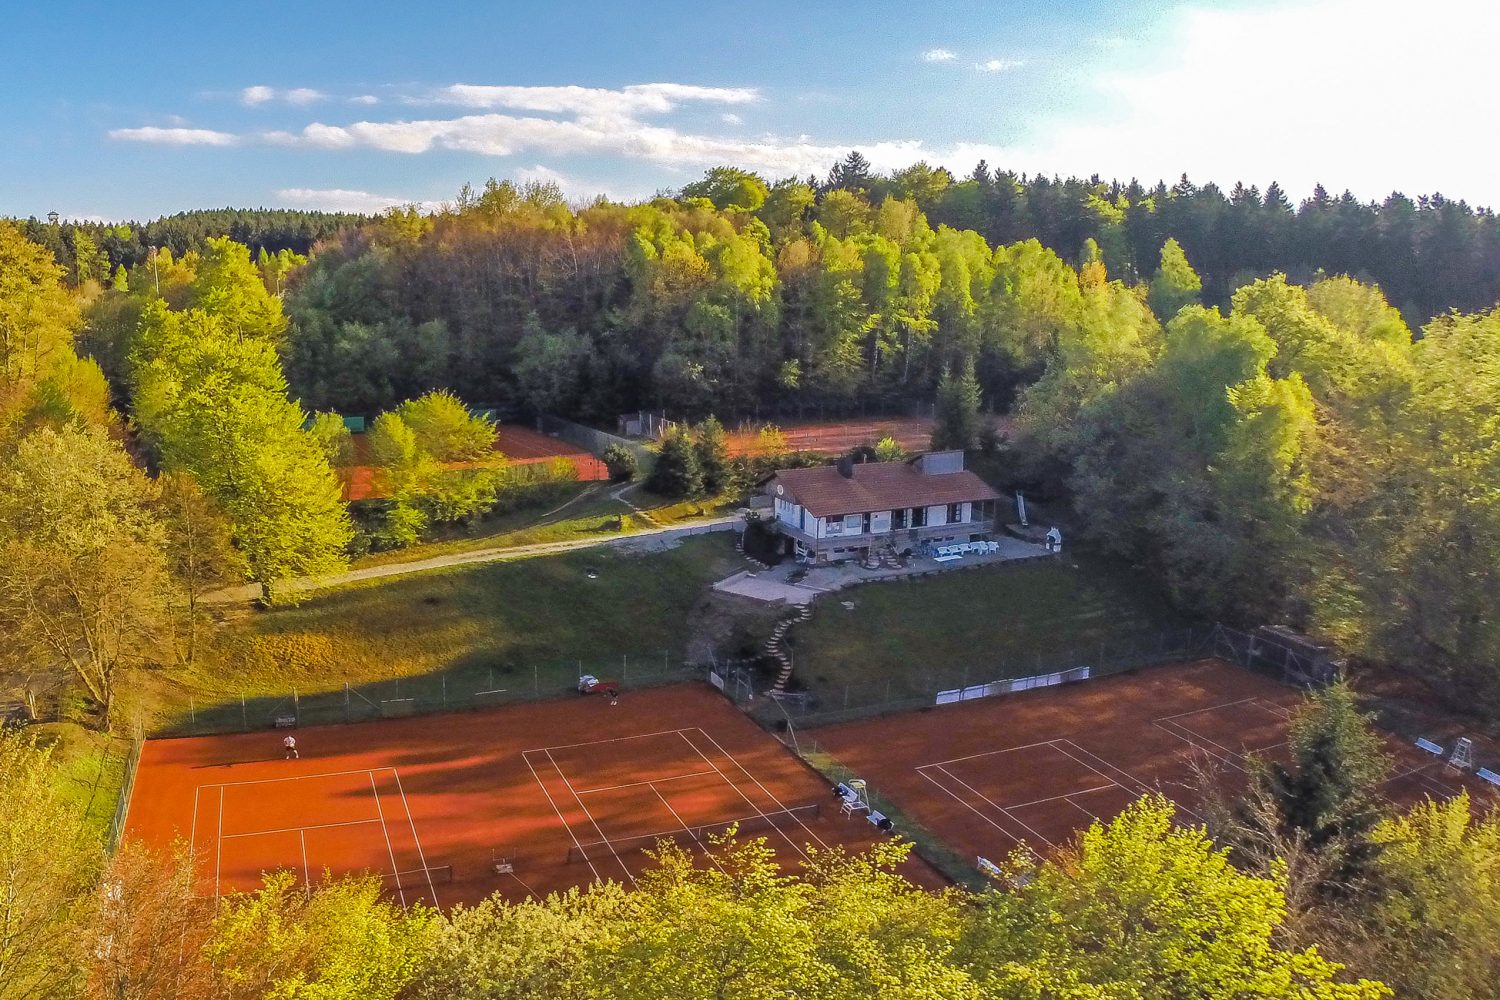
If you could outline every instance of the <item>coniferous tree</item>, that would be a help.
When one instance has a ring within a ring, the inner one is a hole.
[[[981,394],[973,362],[969,360],[959,375],[955,376],[949,371],[945,371],[939,383],[935,409],[935,424],[932,434],[932,448],[937,449],[968,449],[975,446],[979,438]]]
[[[646,485],[648,489],[659,495],[671,498],[683,498],[702,494],[704,481],[696,450],[687,432],[679,427],[673,427],[662,437],[659,452]]]
[[[699,424],[695,430],[694,448],[702,478],[702,489],[706,494],[715,495],[723,491],[728,485],[730,469],[727,437],[723,425],[712,414]]]
[[[1162,246],[1159,267],[1150,285],[1149,298],[1150,305],[1160,321],[1164,323],[1170,321],[1183,306],[1198,302],[1202,287],[1201,280],[1189,263],[1181,245],[1174,239],[1169,238]]]

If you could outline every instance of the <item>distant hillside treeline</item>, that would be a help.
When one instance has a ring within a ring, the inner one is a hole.
[[[342,230],[369,221],[368,215],[287,209],[247,209],[225,208],[182,212],[148,222],[95,222],[20,220],[22,233],[31,241],[49,248],[75,284],[88,279],[102,280],[122,264],[128,270],[146,261],[151,247],[170,249],[175,257],[203,249],[207,239],[226,236],[249,247],[253,255],[263,249],[273,255],[284,249],[305,256],[316,242]]]
[[[629,206],[603,202],[571,209],[555,187],[490,182],[482,191],[466,191],[438,216],[401,215],[331,239],[292,289],[288,374],[308,405],[366,413],[439,385],[487,404],[559,411],[597,419],[641,405],[691,413],[895,407],[930,399],[941,370],[974,362],[988,401],[1006,407],[1017,389],[1034,380],[1069,319],[1067,266],[1101,265],[1105,275],[1140,293],[1159,270],[1163,244],[1175,239],[1203,283],[1196,300],[1227,307],[1233,289],[1278,271],[1305,285],[1323,274],[1347,274],[1380,287],[1413,328],[1448,309],[1479,310],[1500,300],[1500,228],[1491,214],[1436,196],[1414,202],[1395,194],[1380,206],[1318,192],[1294,210],[1280,189],[1194,187],[1021,177],[980,164],[962,181],[923,163],[884,177],[852,153],[823,179],[767,181],[735,168],[717,167],[674,197]],[[1051,312],[1027,299],[1052,299]]]

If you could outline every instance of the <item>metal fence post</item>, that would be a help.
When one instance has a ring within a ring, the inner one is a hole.
[[[242,712],[242,718],[243,730],[249,731],[247,710],[244,695],[241,696]]]
[[[622,685],[628,684],[628,655],[622,655],[622,674],[621,681]]]
[[[535,661],[533,665],[534,685],[534,697],[539,698],[539,665]]]

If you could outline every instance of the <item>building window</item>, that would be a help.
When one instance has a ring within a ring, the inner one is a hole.
[[[916,528],[924,527],[926,524],[926,507],[911,508],[911,527]]]
[[[893,530],[900,530],[907,528],[908,514],[908,509],[897,509],[892,512],[892,526]]]
[[[962,516],[962,503],[948,504],[947,517],[947,523],[953,524],[961,522]]]

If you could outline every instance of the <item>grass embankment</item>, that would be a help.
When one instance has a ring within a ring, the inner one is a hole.
[[[649,516],[644,516],[610,495],[618,486],[611,484],[590,484],[545,509],[529,508],[488,519],[473,528],[451,527],[447,535],[418,545],[366,555],[352,562],[352,568],[386,565],[494,548],[506,548],[545,543],[604,539],[637,533],[656,527],[682,524],[732,511],[735,505],[726,497],[692,501],[674,501],[652,495],[635,486],[626,496]]]
[[[799,681],[819,696],[821,707],[836,710],[844,704],[846,687],[850,706],[924,697],[938,690],[1056,669],[1056,659],[1074,652],[1080,664],[1108,662],[1112,646],[1116,653],[1186,625],[1151,582],[1113,563],[1074,550],[1059,559],[952,572],[906,582],[874,583],[817,600],[812,619],[789,632]],[[843,601],[855,602],[852,612],[841,605]]]
[[[674,548],[642,555],[594,549],[540,559],[460,568],[352,585],[320,594],[300,606],[237,614],[219,632],[202,664],[183,682],[161,692],[161,721],[178,730],[262,726],[291,705],[290,694],[296,690],[305,721],[341,721],[415,697],[414,709],[472,705],[475,692],[506,689],[496,700],[544,696],[573,687],[579,669],[632,682],[681,663],[684,647],[683,622],[710,584],[741,566],[727,534],[688,539]],[[345,683],[360,689],[345,704]]]

